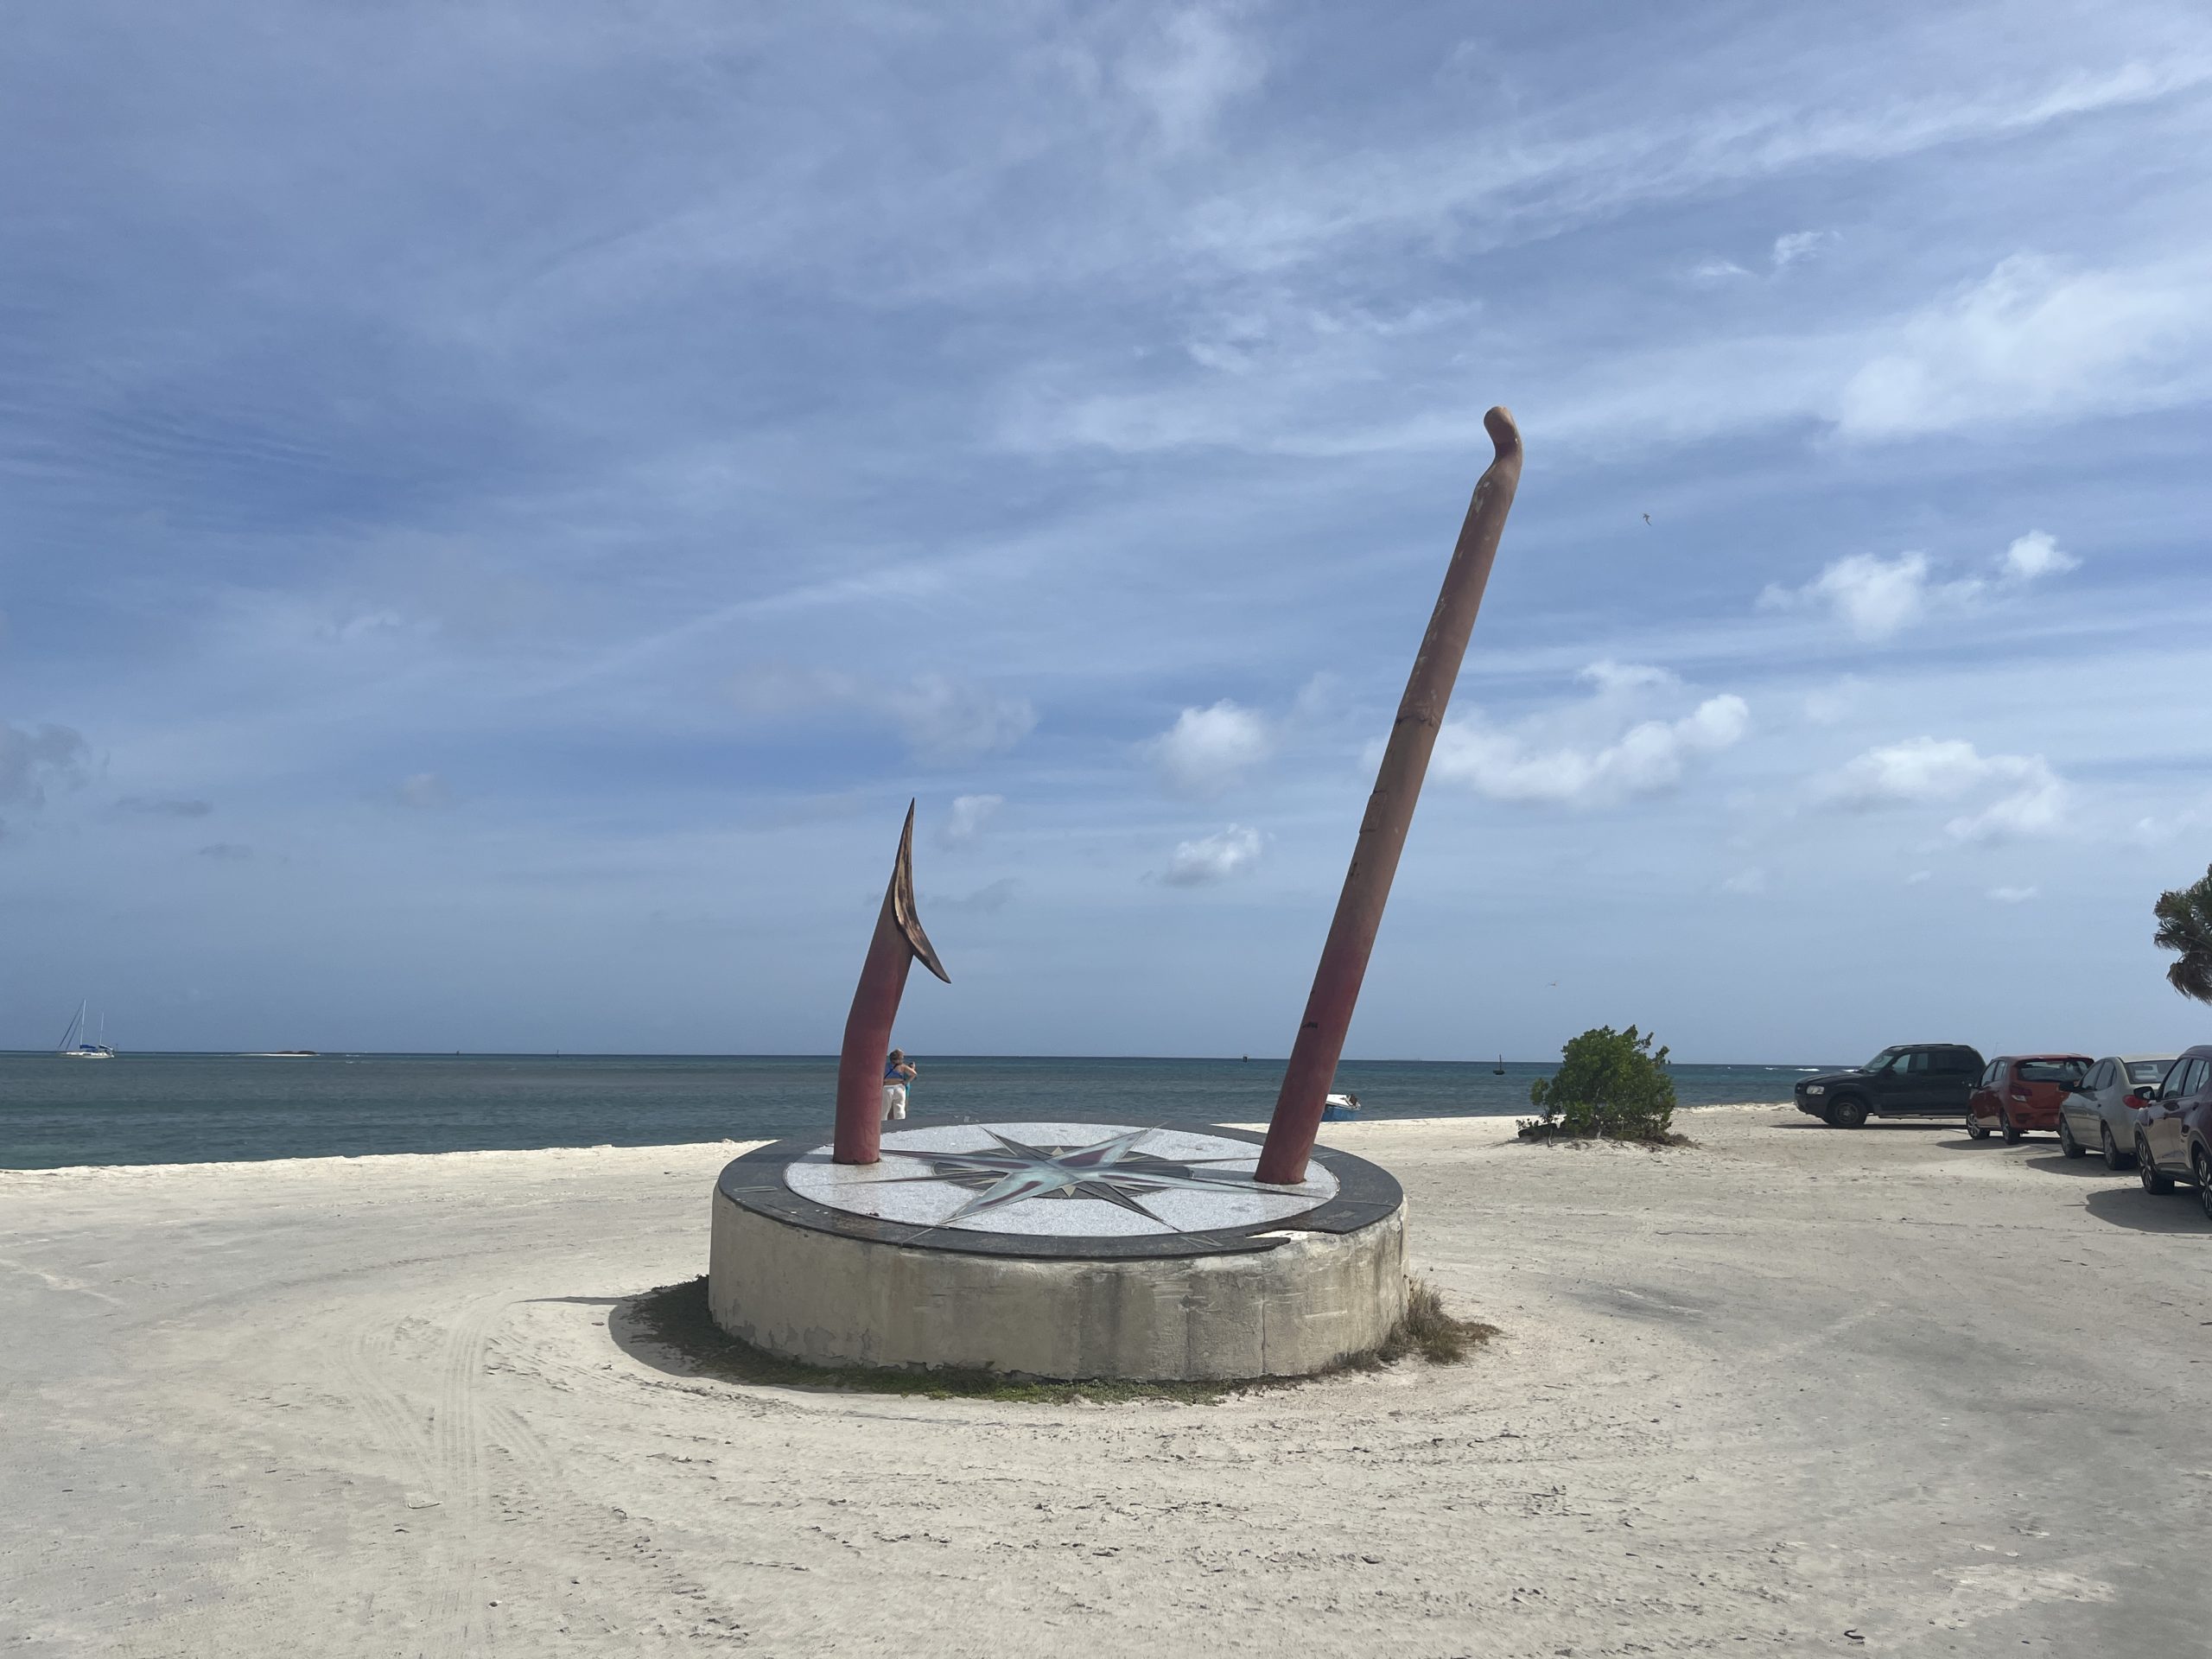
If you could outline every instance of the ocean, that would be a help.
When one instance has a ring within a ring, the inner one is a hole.
[[[334,1054],[298,1059],[190,1053],[126,1053],[105,1062],[0,1052],[0,1167],[39,1168],[610,1145],[659,1145],[830,1133],[836,1062],[830,1056],[747,1057]],[[1041,1116],[1058,1111],[1145,1121],[1260,1122],[1268,1116],[1281,1075],[1282,1060],[922,1056],[909,1121]],[[1502,1077],[1486,1063],[1345,1061],[1337,1085],[1359,1094],[1367,1119],[1502,1116],[1527,1112],[1530,1081],[1552,1071],[1550,1064],[1509,1063]],[[1671,1065],[1680,1104],[1789,1100],[1791,1081],[1809,1065]]]

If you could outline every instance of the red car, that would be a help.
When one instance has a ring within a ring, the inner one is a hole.
[[[2003,1056],[1991,1061],[1971,1094],[1966,1109],[1966,1131],[1973,1140],[1985,1139],[1993,1128],[2001,1131],[2007,1143],[2018,1143],[2027,1132],[2058,1130],[2062,1103],[2067,1091],[2081,1083],[2095,1061],[2089,1056],[2061,1053],[2024,1056]]]

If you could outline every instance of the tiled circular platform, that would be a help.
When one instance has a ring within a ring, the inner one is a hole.
[[[709,1293],[715,1319],[756,1346],[814,1363],[975,1368],[1039,1376],[1223,1378],[1307,1373],[1376,1344],[1403,1312],[1403,1197],[1396,1180],[1371,1162],[1319,1147],[1299,1186],[1261,1186],[1251,1179],[1262,1136],[1212,1126],[1142,1124],[1060,1116],[1013,1122],[927,1124],[887,1133],[877,1165],[837,1166],[823,1144],[796,1140],[761,1148],[728,1165],[716,1186]]]

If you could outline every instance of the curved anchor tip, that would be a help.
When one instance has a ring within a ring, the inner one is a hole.
[[[913,957],[944,982],[950,983],[950,978],[921,925],[917,912],[912,871],[912,841],[916,802],[910,800],[893,872],[890,897],[894,922]]]

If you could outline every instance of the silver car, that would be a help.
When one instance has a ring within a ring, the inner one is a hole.
[[[2094,1147],[2101,1150],[2107,1168],[2116,1171],[2130,1168],[2135,1162],[2133,1149],[2139,1112],[2126,1103],[2138,1090],[2157,1085],[2173,1060],[2174,1055],[2139,1055],[2113,1056],[2100,1060],[2062,1097],[2058,1132],[2063,1152],[2069,1158],[2081,1158]]]

